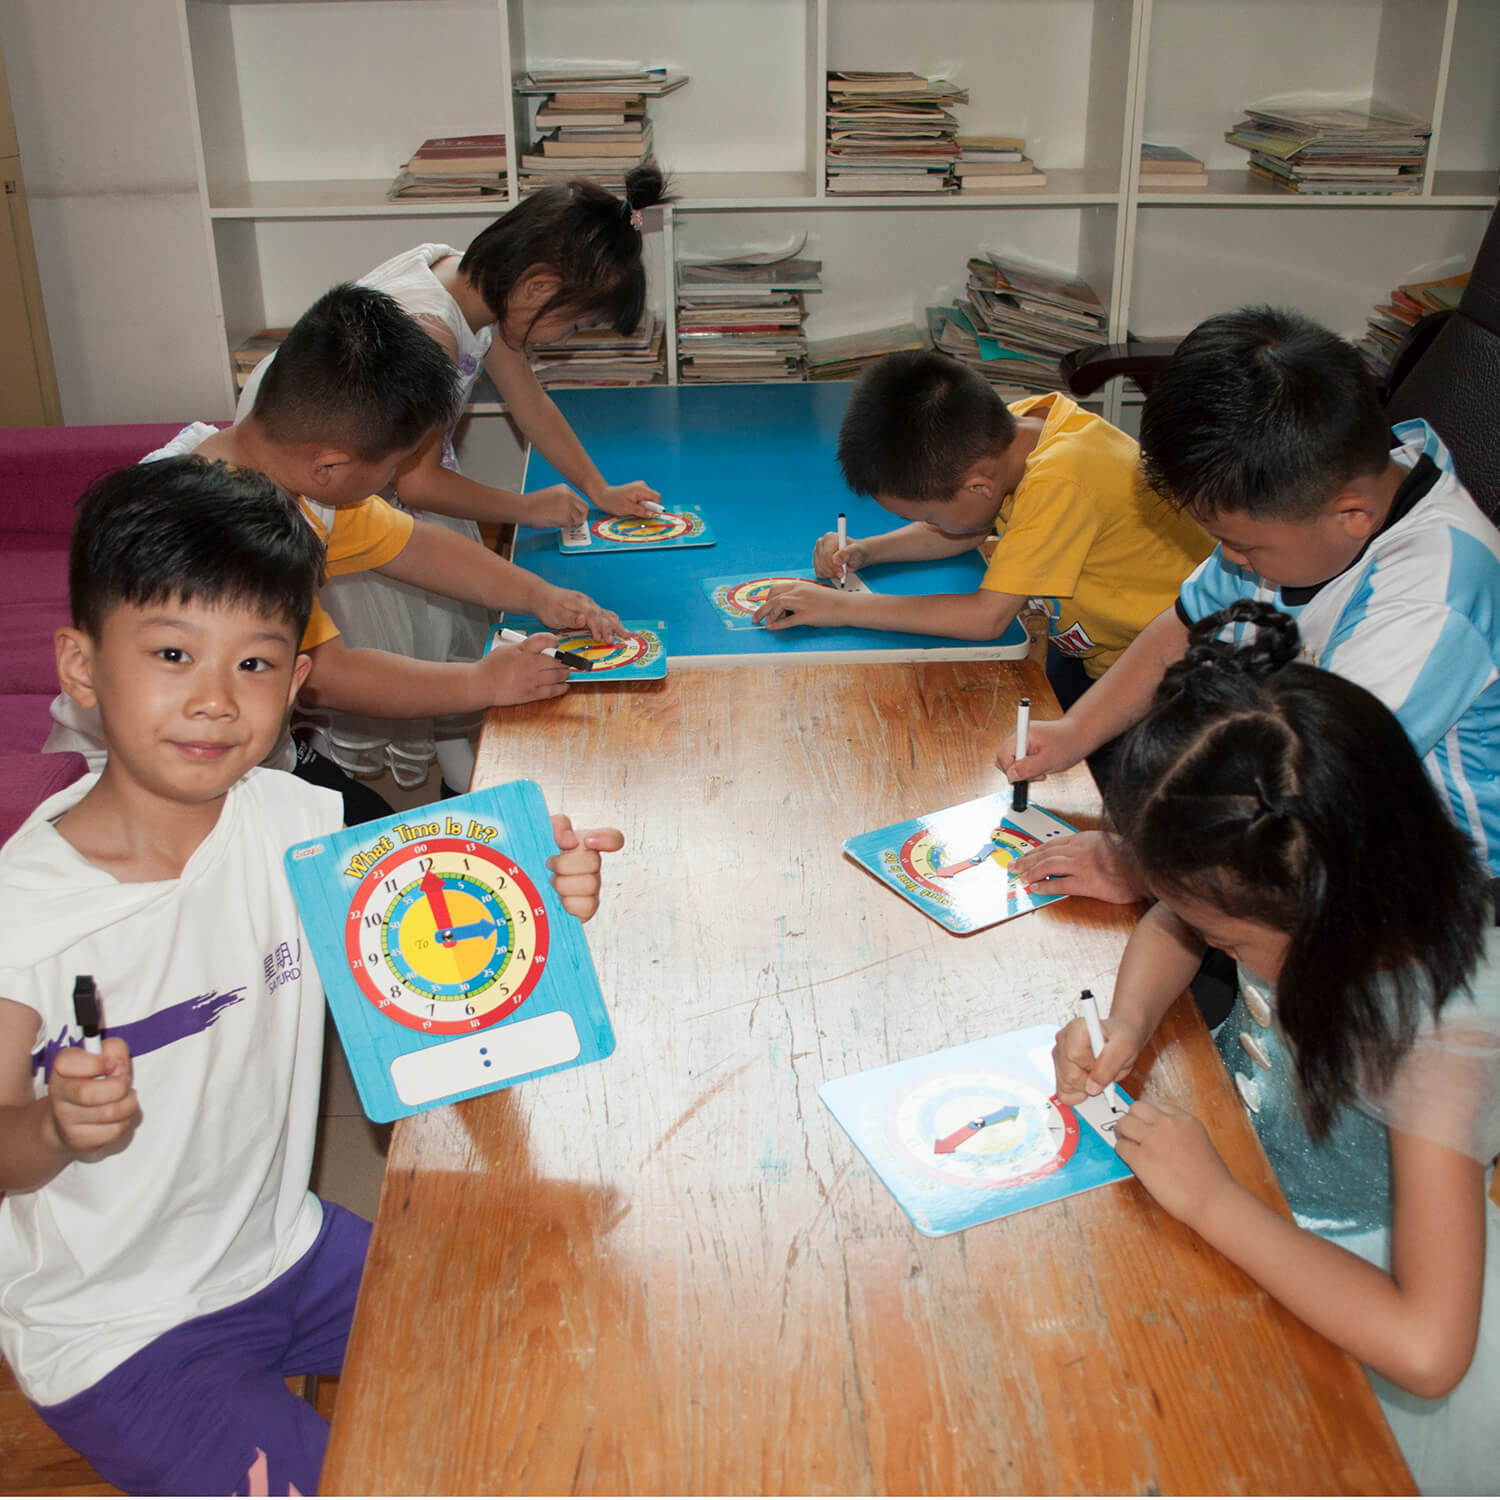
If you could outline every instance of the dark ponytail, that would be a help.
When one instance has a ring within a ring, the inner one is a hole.
[[[1410,1046],[1423,1010],[1434,1012],[1467,983],[1479,958],[1491,911],[1486,878],[1465,835],[1452,822],[1399,723],[1377,698],[1348,680],[1298,662],[1295,624],[1265,603],[1243,600],[1193,626],[1187,655],[1166,672],[1147,717],[1127,735],[1117,758],[1108,798],[1110,819],[1159,895],[1186,894],[1236,918],[1258,921],[1290,935],[1290,946],[1278,985],[1278,1017],[1294,1049],[1307,1123],[1317,1136],[1360,1086],[1378,1090]],[[1255,632],[1241,645],[1217,639],[1228,626]]]
[[[637,327],[645,310],[646,284],[639,217],[647,208],[670,201],[663,172],[652,160],[628,171],[623,200],[586,177],[540,189],[486,228],[473,240],[460,261],[460,272],[467,276],[497,321],[502,321],[509,295],[527,272],[537,267],[548,267],[561,278],[558,290],[532,321],[561,309],[576,313],[583,324],[605,322],[622,334]]]

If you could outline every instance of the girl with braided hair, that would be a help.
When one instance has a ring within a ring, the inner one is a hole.
[[[1102,1053],[1094,1057],[1081,1021],[1060,1031],[1055,1052],[1059,1099],[1074,1103],[1126,1074],[1211,943],[1237,959],[1241,994],[1216,1038],[1294,1213],[1292,1222],[1235,1183],[1198,1120],[1165,1100],[1139,1101],[1116,1128],[1120,1154],[1155,1200],[1244,1270],[1295,1315],[1364,1362],[1418,1484],[1425,1493],[1494,1493],[1500,1484],[1500,1430],[1494,1402],[1500,1375],[1500,1213],[1486,1195],[1500,1144],[1500,941],[1486,872],[1442,805],[1399,723],[1375,697],[1354,683],[1299,662],[1296,625],[1266,604],[1246,599],[1193,626],[1188,654],[1166,672],[1148,714],[1123,741],[1107,801],[1115,834],[1141,866],[1156,902],[1133,933],[1119,971]],[[1256,627],[1250,644],[1232,648],[1215,637],[1232,624]]]

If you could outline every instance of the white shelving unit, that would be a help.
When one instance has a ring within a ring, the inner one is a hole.
[[[823,291],[808,301],[813,338],[910,319],[962,287],[966,256],[987,247],[1038,258],[1087,276],[1110,305],[1110,338],[1179,334],[1207,313],[1253,299],[1294,305],[1350,336],[1395,282],[1459,268],[1474,254],[1493,205],[1500,158],[1500,0],[985,0],[131,0],[130,11],[180,38],[182,84],[145,99],[99,64],[97,86],[115,91],[110,129],[186,138],[194,159],[202,241],[176,244],[177,278],[209,282],[212,300],[161,308],[170,335],[197,354],[213,340],[215,375],[195,390],[195,416],[227,416],[233,403],[227,348],[257,327],[290,321],[326,287],[424,239],[463,245],[516,196],[475,203],[388,204],[383,194],[398,165],[425,136],[508,129],[517,148],[528,139],[530,106],[509,84],[531,64],[564,59],[639,59],[687,71],[690,85],[649,105],[657,157],[674,179],[679,201],[647,222],[646,251],[652,301],[673,328],[672,265],[675,254],[778,245],[806,233],[808,254],[823,260]],[[964,131],[1021,134],[1050,179],[1045,189],[994,197],[828,197],[824,191],[824,80],[827,68],[906,68],[956,79],[969,89]],[[1428,172],[1419,198],[1300,197],[1255,181],[1222,137],[1245,104],[1272,94],[1311,88],[1381,96],[1435,122]],[[1136,193],[1135,166],[1141,139],[1178,143],[1206,160],[1211,186],[1200,191]],[[62,26],[58,10],[88,14],[88,0],[12,0],[38,26]],[[108,329],[93,328],[100,363],[109,364]],[[1111,391],[1104,409],[1118,416],[1122,397]]]

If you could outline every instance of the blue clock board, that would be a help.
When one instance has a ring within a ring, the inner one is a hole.
[[[558,850],[541,792],[533,781],[515,781],[351,828],[288,848],[285,866],[361,1101],[370,1119],[385,1122],[610,1055],[615,1041],[582,928],[556,897],[545,861]]]
[[[589,664],[586,669],[569,670],[569,684],[662,679],[666,674],[667,652],[667,633],[664,621],[622,621],[623,636],[616,642],[601,641],[582,630],[556,630],[558,648],[582,659]],[[486,653],[494,647],[502,628],[517,629],[528,635],[547,629],[531,617],[507,616],[503,624],[492,627],[485,644]]]
[[[1130,1099],[1115,1086],[1074,1109],[1057,1101],[1051,1054],[1057,1028],[1041,1024],[828,1081],[819,1090],[820,1097],[920,1232],[941,1236],[1132,1176],[1114,1148],[1114,1124],[1129,1109]]]
[[[1076,831],[1070,824],[1034,805],[1019,813],[1012,808],[1009,788],[968,802],[850,838],[842,846],[848,855],[898,894],[954,933],[975,931],[1065,898],[1064,894],[1029,893],[1011,868],[1017,859],[1055,837]]]

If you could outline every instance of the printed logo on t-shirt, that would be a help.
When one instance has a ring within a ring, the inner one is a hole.
[[[1098,647],[1079,623],[1076,622],[1064,632],[1055,634],[1050,638],[1061,654],[1073,657],[1082,657]]]

